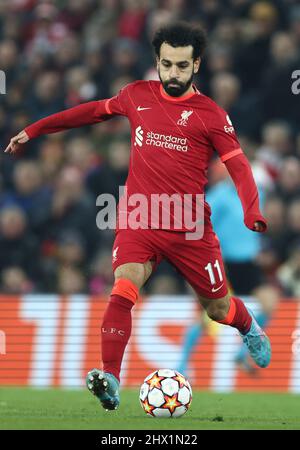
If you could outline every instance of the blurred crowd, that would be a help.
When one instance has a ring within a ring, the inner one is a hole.
[[[297,0],[250,1],[243,0],[1,0],[0,5],[0,69],[6,73],[6,95],[0,95],[0,149],[4,149],[12,137],[33,121],[80,103],[113,96],[123,86],[137,79],[157,79],[151,44],[153,33],[162,25],[181,19],[203,26],[208,31],[209,44],[198,75],[195,81],[199,89],[228,111],[244,150],[252,164],[257,183],[265,193],[264,213],[269,223],[268,232],[263,236],[257,261],[266,277],[279,287],[285,296],[300,297],[300,96],[292,93],[292,72],[300,68],[300,6]],[[130,148],[130,130],[126,118],[117,118],[102,124],[41,137],[26,144],[17,156],[0,153],[0,281],[2,293],[57,292],[63,294],[89,293],[94,294],[109,294],[113,280],[111,265],[111,247],[115,233],[111,231],[99,231],[96,227],[96,197],[102,193],[111,193],[118,199],[118,187],[125,184]],[[161,270],[145,288],[146,292],[158,294],[187,292],[185,284],[169,266],[163,264]],[[210,167],[208,189],[227,177],[217,159]]]

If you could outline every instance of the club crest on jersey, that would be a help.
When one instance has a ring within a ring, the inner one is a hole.
[[[138,126],[135,131],[135,140],[134,144],[135,146],[138,145],[140,147],[142,147],[143,141],[143,134],[144,132],[141,126]]]
[[[117,258],[117,254],[119,247],[116,247],[113,251],[113,263],[116,262]]]
[[[234,127],[231,125],[233,125],[229,117],[229,115],[226,115],[226,119],[229,125],[230,125],[229,127],[225,125],[224,127],[224,131],[227,133],[233,133],[234,131]]]
[[[193,112],[192,110],[190,111],[185,110],[181,113],[181,117],[177,122],[177,124],[183,126],[187,126],[187,123],[189,118]]]

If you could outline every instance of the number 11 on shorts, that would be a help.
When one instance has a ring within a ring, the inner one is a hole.
[[[209,263],[205,266],[205,270],[207,270],[209,275],[211,284],[214,285],[217,283],[214,271],[215,273],[217,270],[217,274],[219,278],[219,281],[222,282],[223,280],[223,278],[220,266],[218,259],[217,259],[214,264],[210,263]],[[215,268],[216,270],[216,271],[214,270]]]

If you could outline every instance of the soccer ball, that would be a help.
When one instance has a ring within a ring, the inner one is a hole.
[[[148,416],[154,417],[169,418],[174,417],[178,418],[185,414],[191,404],[192,398],[192,390],[189,382],[184,376],[175,370],[165,369],[159,369],[147,376],[144,381],[140,389],[139,399],[142,407]]]

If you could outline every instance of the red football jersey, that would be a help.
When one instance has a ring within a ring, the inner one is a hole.
[[[118,95],[110,99],[88,102],[41,119],[25,128],[29,138],[105,121],[116,115],[123,115],[129,119],[131,127],[131,154],[128,178],[126,185],[127,195],[125,203],[120,201],[120,218],[133,216],[127,212],[135,212],[134,225],[154,228],[192,230],[190,225],[204,218],[209,225],[210,207],[203,200],[204,187],[207,181],[207,168],[213,152],[216,151],[226,166],[236,186],[244,211],[244,222],[248,228],[255,229],[255,222],[260,220],[264,232],[267,223],[260,212],[258,194],[249,162],[243,153],[228,114],[212,100],[198,91],[194,85],[194,92],[179,98],[168,96],[164,91],[159,81],[138,81],[128,85],[121,90]],[[139,208],[140,197],[147,200],[147,215],[144,207]],[[187,210],[190,220],[188,226],[184,216]],[[166,196],[170,202],[163,203],[162,196]],[[170,222],[166,225],[164,221],[166,213]],[[159,203],[159,211],[151,209]],[[204,210],[204,216],[199,217],[199,212]]]
[[[129,118],[131,129],[131,154],[129,171],[126,185],[128,196],[136,193],[143,194],[150,199],[150,195],[166,193],[170,196],[176,193],[181,195],[188,194],[203,194],[207,178],[208,165],[214,151],[218,153],[223,162],[242,152],[233,127],[227,113],[212,100],[201,93],[194,86],[194,92],[183,97],[177,98],[169,96],[165,93],[159,81],[138,81],[128,85],[120,91],[118,95],[108,100],[105,105],[109,115],[123,115]],[[210,214],[210,207],[205,203],[205,216]],[[193,200],[193,217],[195,217],[195,196]]]

